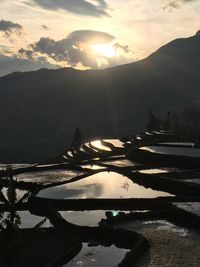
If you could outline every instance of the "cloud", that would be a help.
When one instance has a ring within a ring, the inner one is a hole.
[[[120,64],[123,62],[122,54],[131,52],[127,45],[124,46],[116,42],[114,36],[104,32],[95,31],[87,30],[81,30],[79,31],[75,31],[71,33],[64,39],[56,41],[50,38],[46,38],[42,37],[38,42],[29,45],[27,49],[22,48],[18,51],[21,56],[22,57],[33,60],[33,59],[37,59],[40,57],[46,58],[49,63],[58,65],[63,67],[70,66],[80,68],[91,68],[106,67],[115,64],[115,65]],[[105,54],[98,53],[91,47],[96,44],[109,45],[112,49],[116,51],[116,56],[111,58]]]
[[[36,70],[42,68],[56,68],[56,66],[54,65],[52,65],[44,60],[35,60],[18,58],[16,55],[10,56],[0,54],[0,76],[6,75],[13,72],[19,71]]]
[[[44,30],[49,30],[49,28],[45,25],[41,25],[41,28]]]
[[[75,31],[69,34],[70,35],[66,38],[74,41],[72,42],[80,42],[97,43],[107,43],[112,41],[116,38],[114,36],[105,32],[96,31],[88,30],[78,30],[80,31]]]
[[[60,10],[69,12],[81,15],[92,16],[96,17],[109,16],[108,12],[109,8],[108,4],[103,0],[26,0],[25,4],[31,5],[34,3],[45,9],[53,10],[58,11]]]
[[[11,21],[1,20],[0,23],[0,31],[3,32],[3,33],[5,37],[9,37],[13,34],[20,35],[23,33],[23,28],[20,24],[16,23],[14,23]]]
[[[38,42],[30,44],[25,48],[21,48],[16,54],[12,48],[12,46],[0,46],[0,76],[16,71],[36,70],[40,68],[76,67],[80,69],[91,68],[99,68],[108,67],[130,62],[130,58],[126,57],[125,55],[129,56],[132,52],[128,46],[120,44],[113,35],[105,32],[86,30],[81,30],[79,31],[75,31],[71,33],[65,38],[61,40],[57,40],[42,37]],[[94,45],[98,45],[110,49],[115,52],[112,56],[100,53],[92,48]]]
[[[13,54],[12,53],[13,47],[11,46],[0,45],[0,54],[9,55]]]
[[[115,43],[114,45],[115,49],[120,49],[127,53],[131,52],[130,51],[130,49],[128,45],[122,45],[118,43]]]
[[[164,6],[163,9],[168,11],[172,11],[173,9],[177,9],[181,7],[183,3],[184,4],[197,1],[199,0],[168,0]]]

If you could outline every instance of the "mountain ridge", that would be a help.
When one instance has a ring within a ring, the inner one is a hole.
[[[200,41],[199,34],[190,37],[177,39],[163,46],[146,58],[139,61],[106,69],[97,69],[80,71],[72,68],[65,68],[53,70],[43,69],[37,71],[11,74],[0,78],[0,104],[1,108],[0,117],[1,123],[0,146],[0,158],[13,158],[8,155],[12,154],[14,160],[18,159],[35,161],[44,159],[58,152],[68,146],[72,139],[74,129],[78,126],[86,139],[98,137],[118,137],[134,133],[143,129],[146,123],[147,114],[149,110],[161,113],[178,106],[185,106],[200,99],[200,78],[199,74],[200,64],[200,57],[199,53]],[[18,147],[17,151],[14,146]]]

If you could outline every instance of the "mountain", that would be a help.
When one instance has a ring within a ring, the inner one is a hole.
[[[68,68],[53,70],[43,69],[33,72],[17,72],[0,78],[0,105],[1,109],[0,116],[1,125],[0,130],[0,161],[39,161],[49,157],[61,151],[70,144],[76,126],[79,127],[85,138],[123,136],[143,129],[146,122],[147,112],[151,110],[161,113],[178,106],[186,106],[200,100],[200,33],[198,32],[193,37],[177,39],[165,45],[145,59],[132,63],[102,70],[86,70],[82,71]]]

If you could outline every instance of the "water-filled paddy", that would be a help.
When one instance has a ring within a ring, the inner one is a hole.
[[[59,199],[74,199],[97,198],[152,198],[160,196],[169,196],[170,194],[160,191],[153,190],[148,188],[148,190],[144,187],[132,182],[131,180],[124,176],[120,174],[113,172],[102,172],[97,174],[96,174],[72,183],[67,184],[46,189],[39,192],[38,196],[41,197]]]
[[[17,180],[20,181],[31,182],[44,183],[59,182],[63,181],[68,180],[84,173],[84,172],[75,171],[69,170],[51,170],[49,171],[41,171],[30,173],[25,173],[17,175],[16,176]]]
[[[196,148],[183,148],[175,147],[157,146],[146,146],[139,149],[144,150],[154,153],[163,154],[175,155],[184,156],[196,157],[200,157],[200,149]]]
[[[120,249],[116,247],[113,245],[109,247],[98,246],[92,247],[88,246],[88,244],[84,243],[82,249],[79,254],[68,263],[62,266],[65,267],[73,267],[77,266],[90,267],[109,267],[107,266],[112,267],[116,266],[121,262],[128,250],[124,249]]]
[[[160,196],[171,196],[165,192],[148,189],[133,182],[125,176],[118,173],[105,171],[103,163],[110,165],[121,167],[138,167],[133,162],[126,159],[122,159],[117,155],[118,158],[107,159],[101,160],[98,164],[98,160],[86,162],[83,165],[86,169],[82,172],[59,170],[55,170],[40,172],[20,174],[16,177],[20,181],[27,181],[43,183],[58,182],[63,182],[85,173],[88,169],[102,171],[97,174],[91,175],[81,180],[72,183],[68,183],[40,191],[38,196],[48,198],[61,199],[114,198],[154,198]],[[63,265],[63,267],[77,266],[85,266],[89,267],[96,266],[116,266],[124,257],[127,251],[123,249],[119,249],[114,246],[108,247],[96,246],[95,242],[92,242],[92,247],[84,242],[82,251],[68,264]],[[182,238],[187,238],[187,234],[181,229],[177,233],[177,227],[164,223],[156,226],[148,226],[149,221],[141,223],[141,227],[133,228],[135,221],[129,221],[131,230],[133,229],[139,232],[143,231],[151,242],[154,250],[155,241],[158,240],[157,235],[153,241],[151,239],[158,232],[162,234],[158,246],[158,250],[160,254],[160,246],[164,246],[164,254],[167,250],[165,245],[173,241],[173,236],[165,242],[165,234],[171,232],[175,235],[178,234]],[[60,212],[63,218],[72,223],[80,225],[97,226],[101,220],[106,218],[105,210],[98,211],[64,211]],[[164,146],[154,147],[148,147],[155,153],[174,154],[178,155],[178,150],[182,155],[186,155],[190,151],[191,156],[200,151],[198,148],[168,147]],[[19,212],[22,222],[21,227],[33,227],[44,218],[35,216],[26,211]],[[161,168],[155,169],[152,165],[152,169],[141,170],[140,173],[149,174],[163,173],[173,171],[174,169]],[[105,143],[97,142],[92,144],[101,150],[109,151],[113,147],[107,148]],[[186,210],[194,209],[193,203],[187,203],[183,207],[176,203],[178,206]],[[111,140],[105,140],[117,147],[123,147],[120,143],[111,142]],[[134,175],[133,168],[129,169],[134,181]],[[17,189],[18,198],[23,195],[23,191],[19,192]],[[190,143],[180,143],[180,145],[185,145],[192,146]],[[116,215],[118,211],[112,211],[110,214]],[[44,227],[50,227],[49,220]],[[199,211],[199,206],[195,206],[195,210]],[[112,170],[119,170],[116,168],[109,168]],[[126,223],[122,222],[124,229]],[[174,239],[177,243],[177,235]],[[165,145],[172,145],[174,144],[168,143]],[[89,164],[94,162],[94,166]],[[158,224],[157,219],[154,224]],[[154,254],[153,259],[157,259]],[[178,145],[178,143],[173,145]],[[188,264],[187,266],[192,266]]]

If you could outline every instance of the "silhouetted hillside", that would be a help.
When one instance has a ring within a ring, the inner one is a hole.
[[[80,128],[86,138],[98,136],[121,136],[132,133],[142,129],[146,123],[148,111],[164,112],[174,107],[187,105],[200,100],[200,77],[199,73],[200,67],[200,36],[198,32],[195,36],[188,38],[175,40],[164,46],[144,60],[103,70],[90,70],[80,71],[69,68],[54,70],[42,69],[38,71],[22,73],[18,72],[0,78],[0,105],[1,109],[0,116],[1,125],[0,142],[0,160],[22,161],[27,160],[42,160],[60,151],[70,143],[76,126]]]

